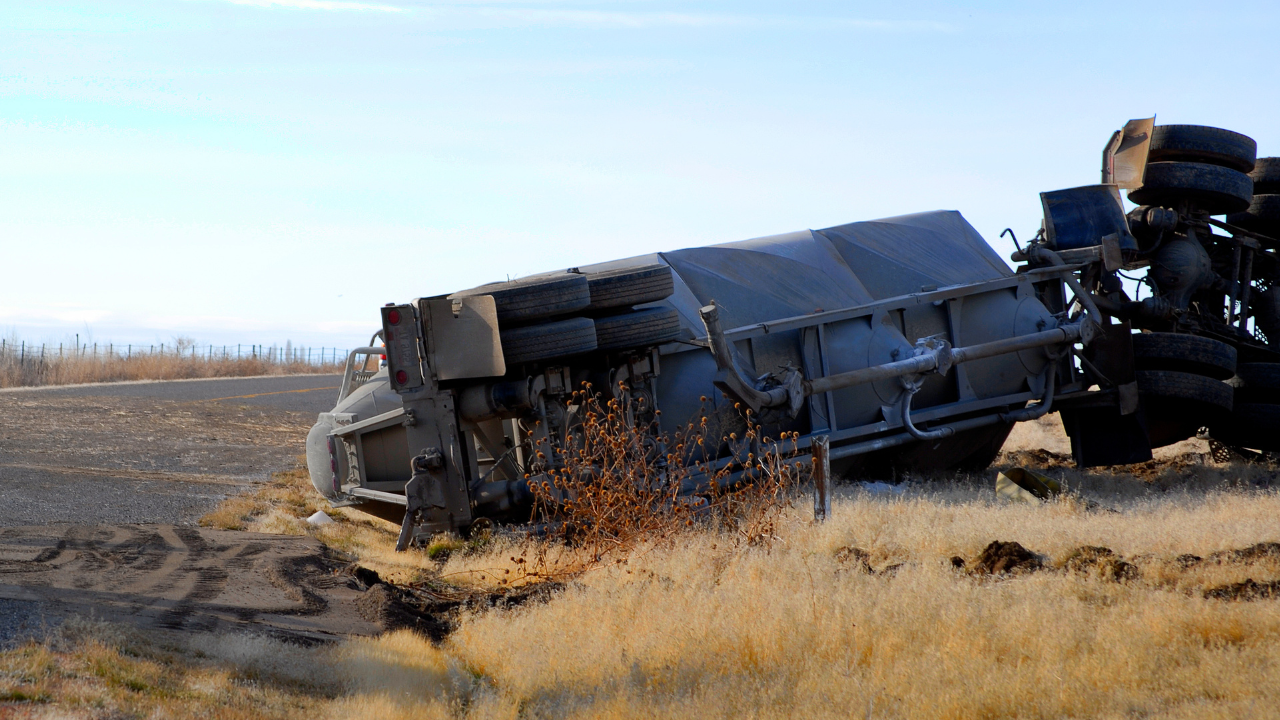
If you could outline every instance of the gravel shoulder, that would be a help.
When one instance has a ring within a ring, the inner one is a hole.
[[[191,524],[227,497],[269,477],[270,473],[293,467],[304,450],[305,436],[317,413],[331,408],[340,381],[337,376],[286,376],[278,377],[149,383],[128,383],[0,391],[0,527],[60,523],[164,523]]]
[[[219,631],[233,627],[308,642],[378,632],[380,626],[361,617],[352,602],[360,592],[341,575],[347,563],[314,539],[197,528],[196,521],[231,495],[249,491],[274,473],[295,467],[304,451],[305,437],[317,413],[331,408],[341,379],[336,376],[287,376],[150,383],[124,383],[0,391],[0,646],[45,634],[71,614],[124,622],[140,627],[170,632]]]

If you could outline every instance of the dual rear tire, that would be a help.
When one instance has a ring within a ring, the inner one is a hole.
[[[1184,334],[1166,333],[1141,333],[1133,336],[1135,376],[1146,421],[1151,448],[1163,447],[1194,436],[1201,427],[1221,425],[1233,409],[1233,388],[1222,381],[1235,375],[1237,356],[1235,348],[1216,340]]]
[[[657,345],[677,339],[681,332],[678,312],[668,307],[655,307],[632,310],[631,306],[660,301],[674,292],[674,279],[671,268],[665,265],[649,265],[584,274],[572,273],[491,284],[456,293],[449,297],[491,295],[495,302],[504,357],[509,365],[537,362],[602,350],[621,350]]]
[[[656,307],[630,311],[598,319],[579,317],[504,330],[500,332],[504,356],[508,365],[519,364],[572,356],[599,350],[620,350],[658,345],[678,339],[681,330],[677,310],[665,307]]]
[[[1230,383],[1234,391],[1234,406],[1232,412],[1217,425],[1210,428],[1212,437],[1225,445],[1270,452],[1280,451],[1280,363],[1243,363],[1237,369],[1237,373]]]
[[[1143,185],[1129,193],[1129,199],[1137,204],[1177,208],[1184,201],[1195,209],[1213,215],[1244,212],[1248,209],[1255,193],[1253,178],[1247,174],[1256,169],[1256,142],[1247,136],[1220,128],[1192,125],[1164,125],[1153,128]]]

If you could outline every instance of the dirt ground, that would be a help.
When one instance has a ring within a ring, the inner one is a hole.
[[[318,408],[327,409],[335,394],[333,377],[315,376],[90,386],[0,393],[0,646],[43,632],[73,613],[173,630],[237,625],[304,639],[377,632],[379,627],[352,614],[354,592],[334,578],[344,565],[315,540],[196,528],[197,520],[232,495],[251,491],[275,472],[295,467]]]
[[[139,397],[75,396],[39,393],[7,393],[0,397],[4,410],[0,423],[0,486],[5,488],[0,526],[60,523],[153,522],[191,524],[229,494],[294,465],[316,414],[234,402],[184,401]]]
[[[291,641],[306,643],[330,641],[346,635],[370,635],[384,629],[361,616],[357,601],[362,594],[358,581],[343,572],[349,564],[314,539],[165,525],[74,525],[0,528],[0,599],[38,604],[43,624],[54,625],[72,614],[131,625],[147,630],[213,632],[240,628]]]
[[[524,572],[526,544],[508,535],[393,553],[394,525],[348,509],[330,510],[334,523],[314,528],[304,519],[326,505],[295,465],[314,411],[305,406],[303,389],[226,393],[196,384],[157,392],[121,389],[116,395],[0,392],[0,661],[0,717],[15,707],[19,717],[424,717],[848,716],[850,706],[878,717],[1103,717],[1114,707],[1147,717],[1262,717],[1274,706],[1280,587],[1275,465],[1214,458],[1209,444],[1195,439],[1158,452],[1155,461],[1121,468],[1076,470],[1056,415],[1017,427],[995,467],[981,473],[842,484],[836,489],[831,519],[818,526],[803,502],[787,510],[769,547],[740,546],[733,533],[693,531],[659,553],[640,547],[620,564],[513,591],[506,579]],[[994,496],[995,472],[1014,466],[1037,467],[1070,488],[1060,503],[1003,503]],[[332,394],[317,386],[317,404]]]
[[[353,577],[351,558],[341,557],[314,538],[198,528],[195,521],[231,496],[251,491],[275,472],[295,467],[314,413],[301,389],[270,391],[212,398],[230,390],[195,384],[183,388],[167,384],[156,388],[0,394],[6,411],[0,419],[0,584],[0,647],[42,633],[76,614],[163,632],[246,630],[300,642],[321,642],[345,636],[377,634],[388,627],[384,603],[362,601],[371,588]],[[1076,486],[1099,497],[1158,491],[1161,472],[1183,484],[1210,460],[1208,444],[1195,439],[1159,451],[1150,468],[1130,468],[1129,474],[1068,470],[1070,446],[1055,415],[1016,427],[1000,461],[1054,467],[1069,474]],[[318,407],[330,402],[328,389],[321,387],[311,402]]]

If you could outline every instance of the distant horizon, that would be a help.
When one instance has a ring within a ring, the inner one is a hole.
[[[175,335],[167,339],[117,341],[94,334],[31,337],[11,332],[0,334],[0,348],[11,353],[24,346],[28,348],[45,348],[70,352],[77,344],[87,352],[91,347],[93,352],[124,354],[132,352],[172,352],[180,346],[189,350],[193,345],[203,355],[208,348],[225,348],[231,358],[254,352],[258,347],[264,352],[268,349],[283,349],[289,347],[316,350],[349,351],[358,347],[364,347],[367,340],[352,343],[323,345],[294,342],[290,339],[279,341],[233,342],[205,341],[192,336]]]

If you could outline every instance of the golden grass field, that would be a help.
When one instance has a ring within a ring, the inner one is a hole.
[[[0,700],[27,701],[0,707],[3,717],[428,718],[854,717],[859,718],[1280,718],[1280,598],[1232,601],[1205,597],[1205,590],[1231,583],[1280,581],[1280,557],[1238,558],[1212,554],[1280,540],[1280,495],[1274,466],[1207,461],[1192,442],[1130,472],[1077,471],[1061,466],[1053,417],[1018,430],[999,465],[1039,458],[1075,492],[1042,505],[1002,504],[993,495],[995,469],[971,477],[911,480],[898,492],[870,493],[857,484],[841,487],[829,522],[815,526],[803,498],[786,513],[771,544],[748,546],[729,533],[691,529],[662,545],[641,545],[621,563],[572,574],[548,602],[464,615],[455,631],[439,645],[406,630],[326,648],[299,648],[262,638],[197,636],[166,644],[113,627],[74,623],[51,640],[0,654]],[[398,583],[433,580],[486,589],[520,575],[528,541],[507,535],[470,546],[457,542],[397,555],[390,551],[396,527],[347,510],[330,511],[338,523],[315,530],[300,520],[322,506],[300,471],[281,475],[255,495],[235,498],[205,519],[206,524],[282,533],[311,533]],[[992,540],[1016,541],[1041,557],[1047,569],[1002,577],[953,568],[953,555],[973,563]],[[1141,574],[1118,582],[1107,564],[1064,570],[1080,546],[1106,546]],[[569,552],[551,558],[568,570],[577,559]]]

